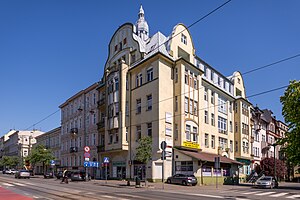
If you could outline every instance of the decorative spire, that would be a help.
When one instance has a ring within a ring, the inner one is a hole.
[[[142,6],[141,4],[140,9],[138,15],[138,19],[136,23],[136,28],[137,32],[136,34],[145,41],[148,40],[149,36],[149,28],[144,16],[144,11]]]

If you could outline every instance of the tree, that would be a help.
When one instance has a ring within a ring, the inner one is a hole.
[[[146,165],[147,167],[147,163],[150,161],[152,154],[152,138],[148,136],[144,136],[137,142],[139,142],[139,146],[136,148],[137,152],[135,158],[138,161]],[[145,173],[146,175],[146,170]],[[146,179],[147,181],[147,178]]]
[[[16,168],[21,162],[20,158],[17,156],[3,156],[0,162],[0,166],[8,168]]]
[[[38,145],[34,148],[33,148],[30,154],[30,155],[25,159],[29,161],[33,168],[34,168],[37,163],[43,163],[43,169],[44,171],[44,166],[50,164],[50,160],[53,160],[54,158],[54,157],[52,153],[51,149],[46,149],[44,145]]]
[[[274,176],[274,158],[265,158],[260,162],[261,166],[260,167],[265,171],[265,175],[270,176]],[[275,159],[276,163],[276,177],[283,179],[286,171],[286,169],[284,161],[277,159]]]
[[[294,81],[296,80],[292,81],[291,81],[283,96],[280,97],[280,100],[283,105],[282,113],[289,128],[288,132],[285,133],[285,137],[277,142],[279,144],[283,145],[282,151],[284,152],[288,163],[289,162],[290,162],[294,165],[299,165],[300,163],[300,107],[300,81]]]

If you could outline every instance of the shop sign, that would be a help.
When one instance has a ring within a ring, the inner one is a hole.
[[[200,149],[200,145],[198,143],[187,141],[183,141],[183,146],[185,147],[197,149]]]

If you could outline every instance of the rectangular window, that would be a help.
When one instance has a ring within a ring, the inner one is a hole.
[[[147,108],[148,112],[150,110],[152,110],[152,95],[148,95],[147,98]]]
[[[222,150],[226,150],[224,149],[227,148],[227,139],[225,138],[219,137],[219,146]]]
[[[193,100],[191,98],[189,103],[190,105],[189,109],[191,115],[192,113],[193,115]]]
[[[113,134],[110,134],[109,137],[109,144],[112,144],[113,140]]]
[[[208,148],[209,148],[209,136],[206,132],[205,134],[205,147]]]
[[[197,127],[193,127],[192,137],[192,141],[197,143],[198,141],[198,131]]]
[[[211,148],[213,148],[214,150],[215,146],[215,136],[213,134],[211,137]]]
[[[185,69],[185,84],[188,84],[189,80],[188,82],[188,71],[189,70]]]
[[[136,126],[136,136],[137,140],[136,140],[137,142],[140,138],[141,140],[141,126],[139,125],[140,126]]]
[[[214,126],[215,126],[215,118],[214,113],[211,113],[211,125]]]
[[[197,76],[195,74],[194,81],[194,88],[197,89],[198,89],[197,78]]]
[[[230,140],[230,152],[233,152],[233,142],[234,141]]]
[[[134,63],[136,60],[135,52],[132,52],[131,55],[131,63]]]
[[[218,111],[222,113],[227,114],[227,103],[226,99],[225,99],[220,96],[219,95],[218,102]]]
[[[235,141],[235,152],[238,152],[238,141]]]
[[[141,99],[137,99],[136,102],[136,111],[137,109],[136,114],[140,114],[141,112]]]
[[[215,104],[214,103],[215,99],[214,101],[215,97],[215,94],[212,90],[211,95],[211,104]]]
[[[206,78],[207,74],[207,68],[208,67],[204,66],[204,75]]]
[[[181,34],[181,42],[185,44],[186,46],[187,44],[187,37],[183,34]]]
[[[123,45],[127,44],[127,38],[124,38],[123,41]]]
[[[198,116],[198,102],[196,101],[194,101],[194,115],[197,116]]]
[[[128,101],[126,101],[125,110],[126,116],[129,116],[129,106]]]
[[[188,99],[189,98],[185,97],[185,113],[188,113]]]
[[[95,126],[96,122],[96,114],[94,112],[93,117],[93,123]]]
[[[147,69],[147,81],[149,82],[153,80],[153,68],[149,68],[151,69]]]
[[[175,68],[175,83],[179,82],[178,81],[178,68]]]
[[[206,87],[204,90],[204,100],[207,101],[208,99],[207,95],[208,91],[208,89]]]
[[[185,130],[186,136],[186,140],[189,141],[191,140],[190,134],[191,130],[191,126],[190,125],[186,125],[186,132]]]
[[[118,116],[119,114],[119,103],[116,103],[115,106],[115,115]]]
[[[211,71],[211,78],[212,82],[214,79],[214,73],[215,72]]]
[[[128,127],[126,127],[126,134],[125,137],[127,143],[128,141]]]
[[[218,127],[219,133],[227,134],[227,119],[223,118],[219,116],[218,117]]]
[[[208,123],[208,111],[203,111],[205,112],[204,119],[205,123],[209,124]]]
[[[148,136],[152,137],[152,123],[148,123],[147,126],[147,132]]]
[[[115,138],[115,143],[118,143],[119,139],[119,137],[118,133],[116,133]]]
[[[230,121],[230,128],[229,126],[230,132],[233,132],[233,128],[232,121]]]

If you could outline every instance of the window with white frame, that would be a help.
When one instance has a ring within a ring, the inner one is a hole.
[[[227,103],[226,99],[225,99],[220,96],[219,95],[218,102],[218,111],[224,114],[227,114]]]
[[[197,143],[198,141],[198,131],[197,127],[193,127],[193,132],[191,133],[192,137],[192,141]]]
[[[233,152],[233,142],[234,141],[230,140],[230,152]]]
[[[141,126],[139,125],[137,126],[136,127],[136,140],[139,141],[137,140],[141,139]]]
[[[151,94],[147,96],[147,111],[152,110],[152,94]]]
[[[225,138],[219,137],[219,146],[222,150],[226,150],[224,149],[227,148],[227,139]]]
[[[188,71],[189,70],[185,69],[185,84],[188,84],[189,83],[188,76]]]
[[[208,148],[209,146],[209,134],[205,133],[205,147]]]
[[[185,97],[185,113],[188,113],[188,99],[189,98]]]
[[[218,129],[219,133],[227,134],[227,119],[226,119],[222,117],[218,116]]]
[[[211,104],[214,104],[215,98],[215,94],[212,90],[211,95]]]
[[[196,74],[194,77],[194,88],[197,89],[198,89],[197,78]]]
[[[193,115],[193,100],[191,98],[189,103],[190,105],[189,109],[191,115],[192,113]]]
[[[148,70],[147,68],[147,80],[148,82],[153,80],[153,68],[149,68]]]
[[[214,113],[211,113],[211,125],[214,126],[215,126],[215,118]]]
[[[194,115],[197,116],[198,116],[198,102],[196,101],[194,101]]]
[[[211,148],[213,148],[214,150],[215,146],[215,136],[213,135],[211,135]]]
[[[181,34],[181,42],[185,44],[186,46],[187,44],[187,37],[183,34]]]
[[[152,137],[152,123],[147,123],[147,135],[151,137]]]
[[[204,113],[205,111],[204,119],[205,123],[209,124],[208,123],[208,111],[205,110]]]
[[[137,114],[141,113],[141,99],[137,99],[136,102],[136,112]]]
[[[204,100],[207,101],[208,99],[208,94],[207,96],[208,90],[206,87],[204,90]]]
[[[191,141],[191,137],[190,134],[191,130],[191,126],[190,125],[186,125],[186,130],[185,131],[186,135],[186,139],[187,141]]]

